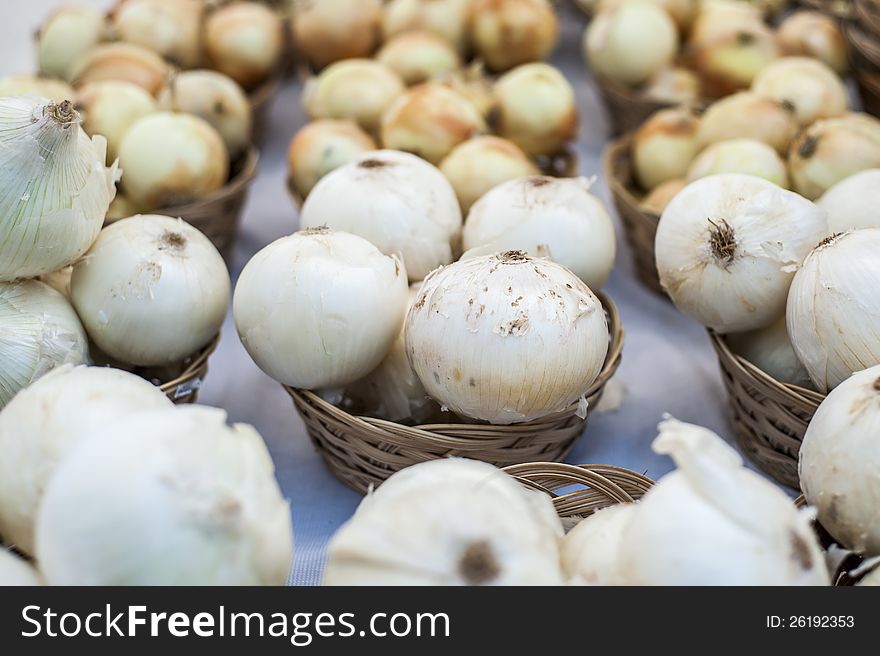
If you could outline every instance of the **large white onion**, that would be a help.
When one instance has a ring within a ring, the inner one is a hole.
[[[17,395],[0,413],[0,450],[4,455],[0,462],[0,533],[5,541],[25,553],[34,556],[34,531],[37,513],[44,491],[60,462],[109,424],[141,411],[168,407],[172,404],[160,390],[144,379],[119,369],[65,365],[50,372]]]
[[[468,49],[469,43],[468,27],[470,23],[473,0],[389,0],[385,5],[383,12],[382,31],[385,40],[403,32],[415,30],[426,30],[440,35],[452,44],[462,54]]]
[[[352,162],[333,171],[321,179],[312,190],[302,207],[300,221],[301,228],[316,228],[324,225],[365,238],[387,255],[401,254],[411,281],[421,280],[436,267],[451,262],[459,240],[462,222],[460,209],[453,188],[437,168],[413,155],[395,151],[384,150],[365,153]]]
[[[385,256],[367,241],[354,235],[318,228],[301,231],[273,242],[255,255],[241,272],[234,295],[234,316],[237,329],[245,348],[260,368],[277,381],[290,386],[309,389],[342,387],[367,375],[379,365],[399,334],[407,304],[407,273],[397,256]],[[294,322],[298,329],[290,330]]]
[[[533,420],[569,408],[584,397],[602,369],[608,348],[608,323],[600,301],[581,280],[561,265],[515,251],[463,260],[433,272],[424,282],[418,299],[407,316],[406,341],[409,359],[430,396],[459,415],[496,424],[509,424]]]
[[[507,182],[492,189],[470,209],[463,233],[464,257],[487,255],[510,250],[523,250],[534,256],[549,257],[575,274],[592,290],[599,290],[609,277],[615,259],[615,236],[613,223],[603,203],[590,192],[592,182],[586,178],[559,178],[533,176]]]
[[[43,584],[39,574],[33,566],[15,554],[0,548],[0,587],[13,586],[17,587],[24,586],[39,586]]]
[[[11,74],[3,77],[0,81],[0,97],[17,96],[36,96],[57,102],[74,99],[75,95],[74,89],[64,81],[57,79],[28,74]]]
[[[633,138],[632,153],[635,176],[643,188],[649,190],[671,179],[684,178],[700,147],[697,137],[701,119],[686,107],[661,110],[653,114],[636,132]]]
[[[847,43],[836,20],[830,16],[818,11],[798,11],[787,17],[778,27],[777,38],[785,55],[801,55],[815,58],[823,62],[841,75],[847,73],[848,65]]]
[[[615,585],[617,563],[621,546],[622,535],[635,510],[635,505],[621,503],[601,510],[580,521],[564,538],[561,549],[561,559],[564,573],[569,583],[587,585]]]
[[[157,94],[164,85],[167,77],[171,71],[171,66],[153,51],[135,44],[123,42],[115,42],[99,45],[87,51],[73,63],[70,76],[74,85],[78,87],[87,83],[109,80],[126,81],[140,86],[153,95]]]
[[[294,0],[289,3],[292,9],[291,24],[293,38],[297,51],[303,55],[314,65],[321,68],[339,60],[370,56],[378,43],[382,14],[382,0]]]
[[[680,311],[720,333],[740,332],[769,326],[783,314],[792,277],[805,256],[828,233],[826,213],[800,196],[757,177],[739,174],[719,174],[692,182],[671,201],[663,213],[658,226],[655,247],[660,282]]]
[[[762,96],[774,99],[794,108],[795,117],[802,126],[809,125],[818,119],[843,115],[847,109],[847,98],[845,86],[836,73],[826,65],[815,59],[804,57],[783,57],[765,67],[756,77],[752,85],[752,91]]]
[[[247,424],[226,425],[226,411],[200,406],[190,406],[139,413],[110,424],[63,461],[48,486],[38,514],[36,542],[41,571],[50,585],[284,585],[294,556],[290,510],[275,479],[273,462],[260,435]]]
[[[880,169],[876,168],[858,172],[832,185],[815,203],[829,214],[829,226],[831,234],[855,229],[880,227],[880,214],[877,210],[880,205]]]
[[[442,37],[429,31],[412,31],[397,35],[388,41],[376,55],[376,59],[386,65],[399,74],[406,84],[411,85],[421,83],[458,69],[461,65],[460,57],[454,46]]]
[[[90,6],[66,5],[58,8],[50,14],[39,30],[38,39],[38,62],[40,71],[46,75],[70,80],[72,66],[83,54],[102,40],[106,32],[105,15],[98,9]]]
[[[732,334],[727,337],[728,344],[734,352],[778,381],[810,389],[814,387],[805,367],[797,357],[788,334],[785,314],[775,322],[764,328],[749,332]]]
[[[93,136],[102,135],[107,140],[107,161],[112,162],[117,159],[119,147],[125,134],[133,124],[143,117],[156,112],[158,108],[155,99],[144,88],[129,82],[113,80],[87,83],[78,90],[76,97],[76,105],[83,118],[82,126],[86,133]]]
[[[71,280],[71,298],[93,342],[107,355],[126,364],[149,366],[175,363],[203,348],[217,335],[229,305],[230,283],[225,263],[217,250],[204,234],[182,220],[158,215],[139,215],[115,222],[104,229],[87,256],[76,264]]]
[[[284,32],[281,19],[277,13],[268,7],[257,2],[236,1],[219,7],[211,12],[205,20],[203,37],[206,56],[212,67],[234,79],[245,89],[251,90],[267,79],[280,66],[284,51]]]
[[[546,59],[556,44],[559,29],[555,10],[549,0],[506,0],[502,3],[495,0],[472,0],[470,35],[472,44],[478,56],[494,71],[503,71],[525,63]]]
[[[705,148],[693,161],[688,169],[687,177],[689,181],[712,175],[724,173],[739,173],[751,175],[765,179],[783,188],[788,188],[788,175],[785,163],[773,148],[765,143],[754,139],[733,139],[714,143]]]
[[[701,117],[698,135],[699,143],[704,146],[732,139],[754,139],[768,144],[779,153],[784,155],[798,130],[798,125],[791,107],[773,99],[764,97],[749,91],[742,91],[717,101],[710,105]]]
[[[203,13],[205,5],[204,0],[125,0],[116,6],[112,14],[112,25],[116,37],[123,41],[134,43],[153,50],[166,59],[184,68],[191,68],[197,65],[201,57],[201,34]]]

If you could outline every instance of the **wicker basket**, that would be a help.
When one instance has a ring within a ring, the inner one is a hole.
[[[413,427],[370,417],[356,417],[325,401],[312,392],[285,386],[297,409],[316,448],[333,474],[352,488],[365,493],[371,485],[377,485],[399,470],[417,463],[449,456],[459,456],[486,461],[501,467],[525,462],[542,461],[558,461],[564,459],[584,430],[585,420],[576,416],[574,408],[527,423],[502,426],[462,423],[421,425]],[[609,319],[610,345],[604,368],[587,394],[590,409],[594,408],[601,397],[605,383],[613,376],[621,360],[624,335],[617,309],[608,297],[599,293]]]
[[[618,136],[635,130],[657,111],[674,106],[676,106],[672,103],[658,101],[645,98],[636,91],[626,86],[616,82],[596,77],[596,84],[602,96],[612,124],[612,135]]]
[[[632,135],[628,134],[612,142],[607,146],[603,155],[603,170],[624,228],[625,235],[633,256],[637,278],[650,290],[667,297],[660,283],[655,261],[654,244],[659,216],[641,206],[633,190],[635,186],[631,165],[630,156]]]
[[[852,18],[857,23],[868,33],[876,37],[880,37],[880,3],[876,0],[855,0],[853,3],[853,11]]]
[[[178,365],[179,375],[166,381],[145,377],[159,387],[174,404],[191,404],[196,402],[202,384],[208,370],[208,360],[210,356],[216,349],[220,339],[219,333],[209,344],[195,354],[187,358]]]
[[[233,176],[225,186],[213,194],[192,203],[157,210],[156,213],[182,218],[205,234],[217,248],[227,262],[231,261],[240,220],[249,187],[256,175],[260,153],[252,146],[242,159],[234,164]]]
[[[852,63],[856,73],[866,70],[876,72],[880,69],[880,38],[869,34],[856,24],[849,24],[844,29],[845,37],[849,44]]]
[[[843,0],[799,0],[799,4],[806,8],[820,12],[838,20],[844,21],[853,18],[855,11],[854,4],[858,4],[859,0]]]
[[[793,385],[781,383],[730,350],[724,338],[713,331],[709,331],[712,344],[717,353],[724,383],[729,395],[735,434],[740,447],[755,464],[779,482],[794,488],[799,488],[798,465],[798,454],[807,426],[818,407],[825,397],[820,393]]]

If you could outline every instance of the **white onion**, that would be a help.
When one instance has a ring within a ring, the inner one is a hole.
[[[65,5],[58,8],[50,14],[39,30],[38,39],[38,61],[40,72],[49,76],[58,77],[69,81],[71,77],[71,68],[78,58],[104,38],[106,28],[104,15],[99,9],[87,6]]]
[[[111,80],[131,82],[143,88],[152,95],[156,95],[164,85],[171,68],[158,54],[139,45],[122,42],[116,42],[99,45],[87,51],[73,63],[70,76],[75,86],[81,86],[87,83]]]
[[[0,79],[0,97],[17,96],[36,96],[59,102],[73,99],[75,95],[73,88],[65,82],[57,79],[26,74],[11,74]]]
[[[765,143],[754,139],[732,139],[711,144],[696,157],[688,169],[687,178],[691,181],[711,175],[726,173],[741,173],[763,178],[784,188],[788,188],[788,175],[785,163],[773,148]]]
[[[107,80],[98,82],[87,83],[80,88],[76,96],[76,107],[83,117],[82,126],[86,133],[93,136],[102,135],[107,139],[107,159],[110,163],[117,159],[119,146],[125,134],[131,126],[141,118],[157,111],[158,107],[152,95],[138,85],[123,81]]]
[[[320,228],[301,231],[272,243],[257,253],[244,268],[237,284],[234,297],[234,318],[241,340],[254,361],[270,376],[283,384],[306,389],[342,387],[367,375],[378,366],[390,349],[400,331],[407,303],[406,271],[397,257],[383,255],[367,241],[354,235]],[[293,321],[298,329],[290,330]]]
[[[694,66],[702,82],[702,89],[705,94],[715,97],[723,96],[749,87],[758,75],[780,56],[774,33],[762,23],[756,24],[727,32],[710,41],[696,51],[694,55]]]
[[[461,64],[459,54],[449,42],[440,36],[428,31],[413,31],[400,34],[389,40],[376,55],[376,59],[397,72],[407,85],[411,85],[427,81],[459,68]]]
[[[438,169],[411,154],[384,150],[366,153],[322,178],[312,190],[301,209],[300,224],[301,228],[315,228],[325,225],[335,230],[345,231],[367,239],[386,255],[400,254],[411,281],[421,280],[436,267],[451,262],[459,240],[462,222],[461,213],[454,190]]]
[[[125,0],[116,6],[112,14],[112,26],[116,35],[120,40],[133,43],[151,49],[166,59],[184,68],[190,68],[197,65],[201,56],[201,31],[204,6],[204,0]]]
[[[13,586],[39,586],[43,584],[38,573],[34,567],[18,556],[1,548],[0,549],[0,587]]]
[[[623,532],[635,510],[635,505],[621,503],[601,510],[580,521],[564,538],[561,549],[561,559],[564,573],[569,583],[587,585],[614,585],[618,559]]]
[[[785,55],[801,55],[813,57],[823,62],[841,75],[846,73],[849,66],[848,62],[847,43],[836,21],[826,14],[816,11],[798,11],[787,17],[778,27],[777,38]]]
[[[273,10],[257,2],[238,1],[223,5],[209,13],[204,23],[204,45],[206,56],[212,67],[234,79],[245,89],[251,90],[268,78],[279,66],[284,53],[284,32],[280,17]]]
[[[407,316],[406,341],[409,360],[429,394],[444,406],[462,416],[498,424],[525,422],[569,409],[587,393],[601,371],[608,348],[608,323],[600,301],[580,279],[559,264],[514,251],[463,260],[433,272],[424,282],[418,299]]]
[[[0,413],[0,448],[5,456],[0,461],[0,532],[6,541],[25,553],[34,555],[34,531],[37,513],[44,491],[60,462],[107,425],[143,410],[171,407],[171,403],[163,393],[146,380],[118,369],[65,365],[50,372],[17,395]]]
[[[462,53],[468,49],[469,43],[468,27],[470,22],[473,0],[389,0],[384,6],[382,29],[385,40],[403,32],[414,30],[427,30],[442,36]]]
[[[492,189],[475,204],[468,215],[463,234],[464,257],[471,257],[511,250],[523,250],[534,256],[545,256],[562,265],[580,278],[592,290],[600,290],[609,277],[615,259],[615,236],[613,223],[602,201],[589,192],[593,183],[586,178],[558,178],[533,176],[507,182]]]
[[[378,41],[382,15],[382,0],[298,0],[290,3],[292,9],[291,24],[293,38],[297,51],[305,56],[314,65],[321,68],[339,60],[370,56]]]
[[[658,185],[641,200],[640,206],[657,215],[660,215],[675,196],[688,185],[688,181],[683,178],[676,178],[666,181]]]
[[[742,91],[712,103],[702,115],[698,132],[699,141],[702,146],[733,139],[754,139],[768,144],[781,154],[785,154],[799,127],[791,107],[773,99],[764,97],[749,91]]]
[[[788,291],[795,271],[813,246],[827,235],[827,215],[812,203],[761,178],[739,174],[719,174],[692,182],[671,201],[661,216],[656,236],[655,251],[660,282],[680,311],[720,333],[741,332],[769,326],[784,313]]]
[[[847,177],[833,185],[816,201],[817,205],[829,213],[829,226],[831,234],[862,228],[880,228],[880,214],[876,211],[880,203],[880,168],[864,170]]]
[[[813,385],[805,367],[797,357],[788,334],[785,314],[771,325],[761,329],[744,333],[738,333],[727,336],[728,344],[734,352],[778,381],[811,389]]]
[[[670,66],[662,69],[653,75],[642,90],[643,95],[647,98],[661,103],[691,105],[696,104],[700,96],[700,81],[696,74],[687,68]]]
[[[681,33],[686,33],[690,26],[696,14],[698,8],[702,0],[647,0],[655,3],[668,13],[675,23]],[[601,11],[631,0],[594,0],[594,11]]]
[[[294,556],[290,514],[274,476],[272,460],[260,435],[247,424],[226,425],[226,412],[200,405],[143,412],[113,423],[75,450],[59,467],[47,488],[37,519],[37,560],[49,585],[284,585]]]
[[[651,189],[668,180],[685,177],[693,159],[698,154],[700,147],[697,137],[701,119],[688,109],[683,107],[661,110],[655,113],[637,130],[633,138],[632,147],[633,164],[635,175],[641,186],[646,189]]]
[[[807,256],[792,283],[787,306],[788,331],[795,350],[819,391],[826,391],[835,387],[855,372],[880,363],[880,333],[876,319],[880,302],[880,288],[876,283],[880,268],[880,228],[866,228],[827,238]]]
[[[506,0],[502,3],[495,0],[472,0],[470,31],[471,42],[477,54],[493,71],[503,71],[528,62],[543,60],[550,54],[556,44],[559,29],[555,10],[549,0]]]
[[[216,248],[202,233],[182,220],[158,215],[144,215],[117,221],[105,228],[87,255],[75,265],[71,281],[71,295],[75,306],[92,340],[107,355],[128,364],[147,366],[175,363],[203,348],[217,335],[229,305],[230,283],[225,263]]]
[[[762,96],[774,99],[794,108],[795,115],[801,126],[807,126],[818,119],[839,116],[847,112],[847,96],[844,84],[834,71],[820,61],[805,57],[784,57],[769,64],[757,75],[752,85],[752,91]]]

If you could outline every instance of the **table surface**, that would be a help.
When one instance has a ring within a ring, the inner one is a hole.
[[[625,396],[618,410],[592,414],[589,425],[567,461],[574,463],[604,463],[627,467],[657,478],[673,468],[670,459],[653,454],[650,445],[663,413],[711,428],[730,440],[732,434],[716,359],[703,328],[678,313],[672,305],[640,286],[634,276],[629,251],[617,222],[618,252],[614,273],[605,288],[618,305],[626,332],[622,363],[614,380],[625,387]],[[326,544],[333,533],[353,512],[362,496],[337,481],[325,467],[308,438],[288,395],[253,363],[238,340],[230,314],[225,323],[219,348],[210,361],[210,369],[199,402],[227,409],[230,421],[252,423],[265,438],[275,462],[278,481],[291,506],[296,548],[291,584],[318,585],[324,561]],[[232,271],[234,281],[249,258],[264,245],[297,229],[297,212],[286,191],[285,151],[292,136],[307,120],[299,102],[300,84],[291,79],[276,97],[261,157],[260,170],[247,201]],[[584,66],[580,49],[583,17],[566,10],[562,15],[562,39],[552,59],[574,85],[581,117],[580,135],[576,145],[582,175],[597,177],[596,193],[611,206],[611,198],[601,173],[601,152],[608,140],[609,122],[600,98]],[[35,58],[30,36],[46,14],[62,0],[31,0],[22,3],[3,0],[0,14],[0,74],[32,71]],[[106,8],[108,1],[86,0],[90,4]]]

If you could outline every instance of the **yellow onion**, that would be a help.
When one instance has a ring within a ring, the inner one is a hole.
[[[58,102],[72,99],[75,93],[72,87],[64,81],[56,79],[27,74],[11,74],[0,79],[0,97],[19,96],[35,96],[49,99]]]
[[[495,107],[496,100],[494,94],[494,83],[485,73],[484,67],[481,62],[477,61],[465,68],[456,70],[440,77],[437,81],[442,83],[469,99],[477,108],[483,117],[488,120],[491,116]]]
[[[556,44],[558,33],[558,23],[554,9],[549,0],[474,0],[470,29],[471,40],[477,55],[485,61],[489,68],[495,71],[503,71],[524,63],[542,60],[547,57]]]
[[[788,176],[785,163],[773,148],[763,142],[752,139],[733,139],[715,143],[704,149],[693,161],[687,172],[688,181],[722,173],[741,173],[763,178],[783,188],[788,188]]]
[[[383,115],[388,108],[405,90],[405,85],[398,75],[384,64],[368,59],[349,59],[332,64],[306,83],[302,97],[304,106],[311,119],[328,118],[353,120],[370,133],[377,131]]]
[[[71,74],[75,86],[81,86],[87,83],[107,80],[126,81],[142,87],[152,95],[156,95],[163,86],[170,71],[169,65],[155,52],[134,44],[118,42],[99,45],[85,53],[73,66]]]
[[[816,122],[798,135],[789,150],[788,161],[794,190],[809,199],[816,199],[836,183],[860,171],[880,167],[880,120],[864,113],[852,113],[840,117],[821,120]]]
[[[720,38],[741,30],[749,30],[754,27],[763,25],[763,19],[761,11],[757,8],[739,0],[701,0],[700,6],[689,34],[688,44],[693,49],[698,49],[707,45]]]
[[[200,35],[204,6],[203,0],[125,0],[118,4],[112,15],[112,25],[116,37],[123,41],[134,43],[157,52],[164,58],[182,67],[188,68],[196,66],[199,62],[201,55]]]
[[[695,17],[699,4],[701,0],[647,0],[656,3],[665,10],[675,22],[679,32],[683,34],[688,31]],[[629,0],[598,0],[594,2],[594,13],[619,4]]]
[[[357,158],[362,153],[376,149],[376,145],[372,138],[352,121],[343,120],[323,119],[309,123],[296,134],[289,145],[288,154],[288,185],[292,191],[304,198],[324,175]]]
[[[424,29],[438,34],[447,40],[461,53],[468,49],[468,27],[471,15],[473,0],[390,0],[384,7],[382,26],[383,35],[386,40],[399,33],[416,29]]]
[[[461,62],[457,52],[450,43],[438,35],[427,31],[410,31],[391,38],[377,54],[376,59],[385,64],[400,75],[406,84],[410,85],[423,82],[459,68]]]
[[[777,38],[784,54],[809,56],[818,59],[840,74],[845,74],[848,69],[847,43],[836,21],[830,17],[818,11],[799,11],[789,16],[778,28]]]
[[[699,151],[699,144],[697,138],[700,120],[693,112],[685,108],[673,108],[658,111],[641,126],[634,136],[632,147],[633,163],[636,177],[643,189],[651,189],[668,180],[684,177],[692,161]]]
[[[646,84],[642,92],[645,97],[654,101],[671,104],[694,104],[698,101],[700,94],[700,80],[694,72],[686,68],[680,67],[666,67],[657,72]]]
[[[52,12],[40,29],[38,37],[38,60],[40,72],[46,75],[70,80],[71,67],[81,56],[104,38],[106,29],[105,19],[100,10],[87,6],[65,5]]]
[[[280,65],[284,50],[284,37],[282,24],[278,15],[266,6],[255,2],[233,2],[210,13],[204,24],[204,43],[206,55],[213,68],[231,77],[247,90],[253,89],[270,76]]]
[[[785,154],[791,141],[799,129],[791,106],[771,98],[764,97],[753,92],[743,91],[717,101],[708,107],[702,116],[698,133],[699,142],[703,147],[724,140],[743,138],[755,139],[768,144],[781,154]]]
[[[576,134],[578,126],[578,115],[574,91],[564,76],[555,67],[542,63],[533,63],[520,66],[502,76],[494,86],[496,102],[494,121],[497,132],[502,136],[514,142],[530,155],[552,155],[558,153]]]
[[[760,22],[752,26],[730,31],[695,51],[694,57],[694,65],[701,79],[703,91],[710,96],[719,97],[750,86],[757,75],[771,62],[779,57],[779,49],[772,31]]]
[[[119,145],[128,129],[139,119],[157,111],[156,99],[141,87],[128,82],[111,80],[86,83],[79,90],[76,96],[76,105],[83,118],[82,128],[91,136],[102,135],[107,139],[107,161],[112,162],[117,158]]]
[[[539,175],[540,171],[521,149],[513,142],[494,136],[478,136],[457,145],[440,164],[439,168],[450,182],[456,193],[463,212],[467,212],[474,203],[488,191],[504,182],[522,177]]]
[[[382,118],[381,137],[383,147],[413,153],[437,165],[455,146],[475,135],[485,132],[487,128],[482,116],[474,104],[457,92],[439,83],[429,82],[413,88],[402,95],[392,104]]]
[[[172,206],[200,198],[222,187],[228,178],[229,158],[222,138],[217,131],[202,119],[192,115],[158,112],[140,119],[127,131],[119,148],[120,167],[125,171],[122,187],[126,196],[140,208],[153,209]]]
[[[292,5],[291,27],[294,42],[298,51],[314,65],[321,68],[339,60],[370,56],[378,44],[382,13],[382,0],[296,0]]]
[[[846,89],[842,81],[833,70],[818,60],[805,57],[786,57],[768,65],[755,79],[751,89],[756,93],[786,103],[794,108],[795,115],[800,125],[806,126],[818,119],[839,116],[847,111]]]
[[[648,211],[658,215],[662,214],[668,204],[689,182],[684,178],[676,178],[666,181],[658,185],[642,199],[640,206]]]

